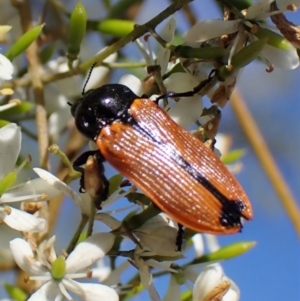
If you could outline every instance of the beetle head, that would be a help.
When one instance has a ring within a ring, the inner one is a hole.
[[[107,84],[95,89],[89,90],[75,103],[71,106],[71,112],[75,119],[75,123],[78,129],[83,135],[92,140],[95,140],[102,128],[116,121],[126,121],[129,116],[129,109],[134,100],[139,97],[132,92],[128,87],[120,84]]]

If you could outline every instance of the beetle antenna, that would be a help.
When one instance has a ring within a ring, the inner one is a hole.
[[[91,76],[93,70],[97,63],[96,61],[91,67],[88,74],[87,78],[84,84],[84,86],[82,92],[82,96],[84,95],[86,91],[85,90],[88,82]]]

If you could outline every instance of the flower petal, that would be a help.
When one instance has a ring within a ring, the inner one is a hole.
[[[199,118],[202,113],[203,107],[202,98],[198,95],[191,97],[181,97],[179,101],[172,106],[168,113],[172,119],[183,127],[187,127],[193,123]],[[176,92],[180,93],[190,91],[199,84],[198,80],[190,74],[186,73],[173,73],[169,78],[164,81],[165,86],[168,91]]]
[[[119,81],[119,84],[122,84],[129,87],[136,95],[142,95],[143,93],[143,89],[141,80],[135,76],[131,74],[126,74],[122,76]]]
[[[154,269],[167,271],[171,272],[176,273],[178,272],[174,269],[170,268],[171,264],[172,266],[172,261],[164,261],[160,262],[153,259],[149,259],[148,261],[147,259],[147,264],[151,267],[156,268]]]
[[[226,277],[224,277],[224,280],[228,279],[231,283],[231,285],[228,291],[224,296],[222,300],[223,301],[238,301],[240,298],[240,291],[237,285],[231,280]]]
[[[180,286],[177,282],[175,278],[171,274],[170,280],[166,294],[163,299],[163,301],[181,301],[181,295]]]
[[[241,20],[235,20],[229,21],[217,20],[211,19],[213,20],[208,20],[197,23],[186,32],[183,37],[184,42],[189,43],[201,42],[209,40],[215,38],[220,37],[223,35],[230,34],[238,31],[239,27],[241,23]]]
[[[194,249],[195,249],[195,253],[197,258],[203,255],[204,253],[204,245],[202,235],[198,233],[199,234],[194,235],[192,238]]]
[[[121,283],[120,275],[129,267],[131,266],[129,262],[129,261],[126,260],[121,263],[121,264],[111,271],[111,272],[108,277],[104,280],[102,280],[102,283],[108,285],[115,285],[119,283]],[[97,272],[95,274],[93,268],[93,276],[97,276],[98,275]]]
[[[136,265],[139,270],[141,282],[142,283],[144,288],[147,289],[148,289],[153,280],[153,278],[151,274],[150,275],[150,271],[149,267],[144,260],[140,257],[135,255],[134,258],[135,265]]]
[[[191,281],[189,282],[195,283],[198,277],[200,272],[203,271],[203,264],[197,264],[195,265],[188,265],[188,266],[184,268],[184,275],[185,279]]]
[[[170,54],[170,50],[167,49],[160,44],[158,44],[157,52],[157,56],[156,60],[157,64],[161,67],[161,75],[164,75],[166,71],[169,62]],[[165,40],[167,43],[171,42],[174,36],[176,28],[176,21],[174,17],[172,16],[168,21],[163,30],[160,34],[161,38]]]
[[[63,281],[64,286],[70,291],[80,297],[81,297],[82,300],[87,301],[97,301],[101,300],[118,301],[119,297],[115,290],[105,285],[100,284],[88,283],[82,283],[76,282],[70,279],[66,280],[65,278]]]
[[[265,57],[268,61],[276,67],[283,69],[294,69],[298,67],[299,65],[299,58],[297,54],[297,52],[295,48],[285,49],[285,50],[274,47],[267,44],[264,47],[260,54],[261,57]]]
[[[138,48],[138,49],[143,57],[147,65],[148,66],[153,65],[153,62],[152,53],[149,53],[149,49],[150,50],[147,46],[149,46],[149,44],[146,46],[144,41],[140,38],[135,40],[135,43]]]
[[[178,229],[168,226],[164,226],[152,231],[148,234],[143,232],[138,231],[138,229],[134,231],[134,235],[138,237],[140,244],[143,248],[142,249],[138,246],[136,247],[136,251],[139,255],[143,254],[143,257],[147,256],[151,256],[154,254],[162,256],[173,257],[177,258],[182,256],[181,252],[176,251],[177,247],[176,246],[176,239],[178,235]]]
[[[216,236],[211,234],[205,234],[204,237],[205,235],[206,244],[209,252],[214,252],[221,248],[220,247],[218,240]]]
[[[34,171],[44,180],[49,184],[53,186],[56,189],[62,192],[70,197],[81,210],[82,215],[83,214],[90,215],[91,210],[90,209],[91,203],[85,202],[82,199],[78,194],[67,185],[59,179],[47,171],[40,168],[33,168]]]
[[[178,229],[177,224],[177,223],[172,220],[168,215],[164,213],[161,213],[146,221],[142,226],[137,229],[135,229],[139,232],[147,233],[148,234],[154,231],[155,229],[160,228],[164,226],[170,226],[174,228]]]
[[[108,233],[99,233],[89,237],[85,240],[77,245],[73,252],[70,254],[66,260],[66,269],[67,273],[73,273],[81,270],[88,267],[104,256],[110,250],[113,245],[115,238],[114,234]]]
[[[117,219],[115,218],[110,214],[108,214],[104,212],[100,212],[95,215],[95,220],[103,222],[106,225],[111,229],[113,230],[118,228],[120,227],[122,223]]]
[[[44,284],[34,293],[33,293],[27,301],[55,301],[57,296],[59,295],[59,292],[58,287],[56,283],[52,281],[49,281]]]
[[[39,232],[44,230],[46,225],[46,221],[44,219],[35,217],[35,216],[20,210],[10,207],[10,213],[5,215],[2,220],[10,227],[14,229],[19,231],[30,232]]]
[[[57,111],[52,113],[49,118],[49,131],[50,135],[54,135],[58,136],[62,130],[66,127],[68,122],[71,118],[72,117],[69,105]]]
[[[247,10],[245,17],[246,20],[260,20],[265,19],[270,11],[270,3],[274,1],[272,0],[267,0],[265,1],[259,1],[255,3],[252,4]]]
[[[13,170],[21,148],[21,132],[20,127],[13,123],[12,123],[5,126],[0,129],[0,180],[9,172]]]
[[[85,89],[85,91],[87,91],[91,89],[94,89],[106,83],[107,77],[110,71],[111,70],[107,67],[102,66],[98,66],[94,68],[93,67],[92,73],[87,75],[84,81],[83,80],[84,85],[86,84]],[[105,58],[103,62],[106,63],[112,63],[116,61],[117,57],[117,52],[115,52],[106,58]],[[106,50],[105,49],[108,47],[103,47],[96,55]],[[86,82],[88,78],[88,80],[87,84]]]
[[[37,276],[43,274],[48,273],[48,271],[39,261],[35,261],[33,252],[28,242],[27,242],[23,239],[19,238],[13,239],[15,240],[10,241],[10,248],[15,261],[18,266],[29,275],[32,276]],[[49,272],[49,278],[51,277]]]
[[[8,191],[1,196],[1,203],[5,203],[25,201],[36,202],[47,201],[52,199],[61,193],[60,191],[56,189],[41,178],[37,178],[27,182],[23,185]]]
[[[14,71],[14,67],[9,59],[7,59],[4,55],[0,54],[0,80],[8,80],[12,79],[13,71]]]
[[[201,301],[212,289],[220,283],[223,276],[223,272],[221,266],[218,264],[213,264],[206,266],[206,267],[203,272],[200,273],[195,283],[193,291],[193,300]]]

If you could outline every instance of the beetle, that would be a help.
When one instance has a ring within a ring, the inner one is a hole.
[[[75,123],[79,131],[85,136],[96,143],[99,149],[98,154],[103,162],[106,161],[133,183],[163,211],[180,224],[198,232],[202,232],[214,234],[232,234],[242,230],[242,218],[252,220],[252,208],[248,198],[238,182],[216,155],[197,138],[174,122],[158,104],[145,97],[140,97],[136,95],[126,86],[119,84],[107,84],[88,91],[71,107],[71,112],[75,119]],[[81,162],[82,157],[76,161],[75,166]],[[83,153],[84,162],[86,157]]]

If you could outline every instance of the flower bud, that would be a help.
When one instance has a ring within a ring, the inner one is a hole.
[[[247,46],[242,49],[232,57],[231,64],[230,66],[225,65],[221,66],[218,70],[218,79],[221,81],[225,81],[228,77],[232,75],[238,70],[244,67],[254,60],[259,55],[266,43],[266,39],[262,39],[253,42]]]
[[[44,24],[42,24],[32,28],[29,30],[18,39],[8,50],[5,54],[5,55],[8,59],[12,61],[14,58],[18,56],[23,52],[38,38],[41,33],[44,26]]]
[[[94,26],[96,31],[97,30],[105,34],[109,34],[116,37],[122,37],[130,33],[134,28],[135,23],[133,21],[116,19],[106,19],[108,20],[103,20],[99,22]]]
[[[207,60],[220,58],[227,54],[228,54],[228,50],[225,49],[221,47],[211,47],[195,48],[188,46],[185,45],[181,46],[182,45],[175,47],[175,54],[180,57],[185,58],[195,58]]]
[[[256,243],[252,241],[253,242],[237,242],[221,248],[216,251],[206,255],[204,255],[198,258],[196,263],[208,262],[224,260],[232,258],[240,255],[246,252],[255,246]]]
[[[71,15],[69,27],[68,45],[67,56],[69,60],[69,63],[77,59],[78,55],[80,51],[80,47],[86,31],[87,16],[86,11],[82,3],[78,2],[75,7]]]
[[[259,29],[253,33],[255,36],[261,40],[264,39],[268,42],[266,43],[278,49],[287,50],[292,49],[294,48],[292,44],[286,39],[281,35],[270,30],[266,28],[263,28],[259,27]]]

